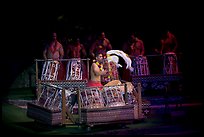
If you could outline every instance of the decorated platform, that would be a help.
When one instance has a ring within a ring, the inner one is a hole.
[[[177,73],[179,74],[156,74],[148,75],[136,76],[132,76],[132,82],[135,86],[139,81],[141,83],[143,90],[152,89],[156,90],[160,89],[164,89],[170,84],[173,82],[178,84],[182,84],[183,77],[181,73]]]
[[[124,105],[126,106],[109,107],[102,108],[90,109],[83,108],[81,109],[82,115],[82,124],[90,125],[105,124],[113,122],[115,122],[114,123],[128,120],[127,121],[131,120],[132,121],[136,119],[138,119],[137,106],[131,105]]]
[[[61,110],[57,109],[50,109],[42,106],[36,103],[27,103],[27,116],[33,119],[38,122],[49,125],[60,125],[62,122],[62,117]]]

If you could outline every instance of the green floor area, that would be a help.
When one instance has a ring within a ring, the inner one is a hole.
[[[30,88],[12,88],[8,89],[8,93],[5,97],[5,99],[10,99],[15,100],[19,99],[24,100],[29,100],[36,99],[36,89],[32,87]]]

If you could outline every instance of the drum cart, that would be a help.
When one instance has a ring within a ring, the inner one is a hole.
[[[134,104],[129,104],[127,96],[127,87],[125,83],[124,105],[104,107],[92,107],[94,108],[87,107],[83,107],[81,94],[86,88],[87,80],[42,80],[38,78],[38,75],[36,75],[37,87],[37,100],[31,103],[27,103],[27,116],[35,120],[35,121],[50,125],[63,125],[76,124],[80,126],[83,125],[90,127],[101,124],[117,123],[126,122],[132,122],[139,119],[144,119],[144,115],[142,111],[141,85],[139,82],[136,88],[137,88],[135,94],[136,99]],[[69,104],[69,95],[76,94],[78,101],[78,112],[79,113],[75,114],[70,111],[71,106]],[[36,74],[38,74],[38,63],[36,63]]]

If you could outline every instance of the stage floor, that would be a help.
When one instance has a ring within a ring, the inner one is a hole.
[[[130,124],[111,124],[94,126],[89,132],[86,128],[80,127],[77,125],[72,125],[74,124],[63,126],[49,126],[34,122],[34,121],[26,116],[26,108],[22,108],[11,105],[7,103],[2,103],[2,112],[3,128],[6,128],[7,130],[3,130],[7,135],[12,133],[25,135],[26,134],[50,135],[191,135],[198,134],[202,133],[201,127],[196,123],[201,120],[203,116],[201,112],[202,105],[194,103],[188,104],[183,104],[182,107],[177,108],[173,105],[166,109],[161,105],[156,105],[152,106],[151,111],[151,115],[147,119],[140,121],[135,121]],[[13,131],[8,133],[8,130]]]
[[[38,123],[31,119],[26,116],[26,107],[24,107],[27,101],[25,100],[11,100],[2,104],[2,112],[3,128],[8,129],[4,130],[7,135],[11,133],[19,134],[23,134],[23,135],[27,134],[46,135],[189,135],[200,134],[203,132],[201,127],[196,123],[201,120],[204,114],[201,114],[201,109],[203,108],[203,104],[198,100],[189,98],[185,98],[185,102],[181,106],[177,107],[175,103],[171,102],[168,105],[168,107],[165,106],[161,100],[159,104],[157,101],[162,99],[162,97],[147,97],[144,99],[148,99],[152,102],[151,107],[150,105],[151,110],[150,115],[146,119],[139,121],[135,121],[131,123],[127,124],[119,123],[121,124],[114,124],[98,125],[91,128],[91,130],[87,130],[87,128],[84,128],[77,125],[55,126],[49,126]],[[12,131],[13,132],[8,132],[8,130]],[[154,101],[158,103],[153,103]]]
[[[192,94],[191,92],[183,91],[184,94],[174,95],[170,93],[168,97],[164,96],[163,91],[158,90],[150,91],[153,93],[142,96],[142,100],[147,100],[151,102],[150,108],[151,110],[150,115],[145,120],[139,121],[135,121],[130,124],[115,124],[101,125],[95,126],[89,131],[85,128],[81,127],[77,125],[55,126],[49,126],[38,123],[31,119],[26,116],[26,102],[32,102],[35,97],[31,89],[17,89],[19,90],[10,91],[8,96],[2,101],[2,132],[5,132],[6,135],[20,134],[53,135],[191,135],[203,133],[202,127],[197,122],[203,120],[203,115],[202,111],[203,107],[203,102],[202,97],[197,94]],[[182,105],[177,107],[176,104],[181,101]],[[194,93],[198,93],[195,90]],[[167,103],[167,106],[164,104]]]

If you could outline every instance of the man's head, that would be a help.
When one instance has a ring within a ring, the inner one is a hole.
[[[52,35],[52,39],[56,40],[57,39],[57,35],[56,32],[53,32]]]
[[[131,42],[135,42],[136,40],[136,35],[133,31],[130,36],[130,40]]]
[[[100,63],[104,62],[103,61],[103,54],[99,52],[97,53],[96,54],[96,61],[98,61]]]
[[[76,40],[76,44],[80,44],[80,39],[78,37]]]
[[[104,39],[105,37],[105,32],[102,32],[101,35],[101,39]]]

